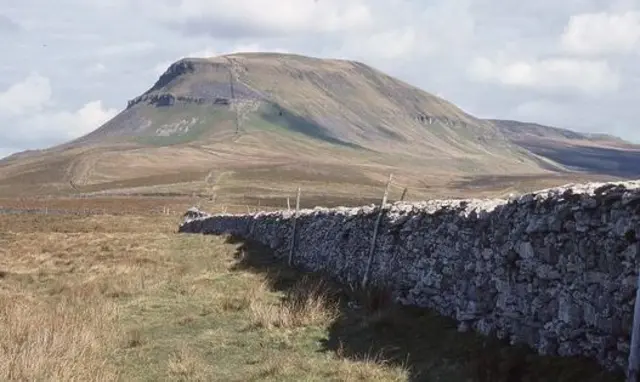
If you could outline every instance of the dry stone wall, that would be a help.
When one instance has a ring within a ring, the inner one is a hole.
[[[640,181],[622,183],[570,185],[519,196],[508,200],[436,200],[418,203],[398,203],[388,206],[379,230],[371,277],[371,282],[386,286],[402,304],[431,308],[458,321],[461,329],[472,329],[482,333],[529,344],[540,353],[565,356],[582,355],[593,357],[608,368],[626,367],[635,296],[640,233]],[[375,221],[379,210],[373,206],[357,208],[318,208],[301,211],[297,220],[295,265],[309,270],[324,271],[344,283],[359,283],[364,275]],[[191,210],[180,228],[181,232],[220,234],[232,234],[268,245],[277,257],[287,258],[292,231],[292,211],[264,212],[248,215],[208,215]]]

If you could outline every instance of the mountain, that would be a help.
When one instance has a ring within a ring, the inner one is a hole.
[[[478,119],[453,104],[359,62],[270,53],[241,53],[208,58],[186,58],[173,63],[148,91],[129,101],[123,112],[85,136],[53,148],[14,155],[0,162],[0,194],[110,193],[183,194],[201,193],[223,195],[232,199],[271,196],[289,192],[293,185],[302,185],[319,195],[333,195],[337,198],[378,198],[381,184],[392,171],[400,192],[404,186],[410,187],[414,195],[454,194],[465,191],[461,182],[482,183],[482,179],[508,179],[505,189],[513,186],[515,179],[528,179],[536,183],[585,176],[593,172],[599,177],[614,175],[596,166],[586,170],[566,160],[565,148],[588,139],[582,136],[572,138],[567,131],[516,122]],[[633,156],[636,148],[611,139],[592,142],[592,147],[608,148],[618,142],[617,152]],[[495,190],[495,184],[483,188]]]
[[[598,134],[580,133],[566,129],[546,126],[538,124],[504,120],[489,120],[512,142],[529,151],[553,161],[572,171],[598,173],[622,177],[637,177],[640,173],[640,145],[634,145],[617,137],[605,134]]]

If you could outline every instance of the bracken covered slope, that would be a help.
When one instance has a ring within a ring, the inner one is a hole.
[[[185,58],[171,65],[149,90],[129,102],[121,113],[91,133],[74,141],[50,149],[15,155],[0,162],[0,194],[88,192],[190,193],[201,192],[271,194],[295,183],[318,189],[318,193],[330,191],[365,198],[372,192],[377,193],[380,183],[393,171],[398,181],[428,194],[448,187],[457,180],[511,176],[535,179],[552,179],[568,168],[562,161],[525,145],[494,121],[478,119],[450,103],[359,62],[270,53],[246,53],[207,58]]]

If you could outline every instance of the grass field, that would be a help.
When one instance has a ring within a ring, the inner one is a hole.
[[[457,333],[455,323],[426,311],[398,307],[390,303],[382,292],[361,293],[334,285],[320,275],[303,274],[274,262],[266,248],[225,237],[176,234],[179,216],[129,215],[119,216],[0,215],[0,380],[163,381],[554,381],[618,381],[622,376],[603,373],[592,361],[540,357],[469,333]]]

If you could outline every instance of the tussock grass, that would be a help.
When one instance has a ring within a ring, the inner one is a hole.
[[[357,360],[346,356],[339,356],[334,354],[322,360],[305,358],[299,355],[293,355],[289,358],[274,358],[261,365],[254,373],[249,376],[248,381],[278,381],[283,379],[291,380],[302,371],[306,373],[303,380],[320,381],[341,381],[348,382],[352,381],[393,382],[408,381],[412,379],[408,368],[396,366],[386,361],[383,357],[371,355],[364,355]]]
[[[368,353],[352,358],[347,357],[344,352],[342,343],[336,351],[336,357],[341,360],[339,368],[347,381],[355,380],[376,381],[405,381],[410,379],[411,374],[410,367],[406,364],[394,365],[390,360],[385,358],[382,351],[375,353]]]
[[[337,318],[339,314],[337,303],[331,296],[326,282],[306,276],[294,284],[286,293],[284,297],[276,303],[268,302],[263,299],[253,297],[249,306],[253,325],[257,327],[269,329],[278,328],[293,328],[326,324]],[[265,290],[263,283],[260,290]]]
[[[81,296],[66,297],[49,302],[22,296],[0,296],[0,366],[0,379],[8,381],[13,380],[67,380],[110,381],[118,379],[119,372],[115,365],[107,361],[110,352],[116,345],[121,336],[117,322],[119,310],[115,304],[95,295],[88,299]]]
[[[209,381],[214,367],[197,353],[185,347],[183,347],[174,353],[169,360],[167,367],[167,374],[172,380],[179,381],[202,382]]]

